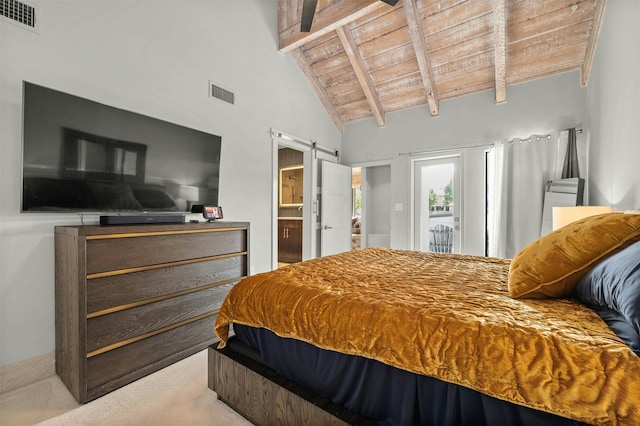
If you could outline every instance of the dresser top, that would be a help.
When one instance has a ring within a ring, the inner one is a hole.
[[[249,222],[217,221],[213,222],[184,223],[172,224],[139,224],[133,225],[87,225],[55,226],[55,234],[66,234],[79,236],[94,235],[100,235],[126,233],[140,233],[163,232],[188,231],[201,231],[230,228],[249,229]]]

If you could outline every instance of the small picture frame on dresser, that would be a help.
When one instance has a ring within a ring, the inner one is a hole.
[[[222,207],[218,206],[204,206],[203,209],[203,217],[206,219],[211,222],[217,220],[223,219],[223,216]]]

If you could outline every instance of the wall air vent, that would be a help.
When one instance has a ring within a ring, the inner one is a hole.
[[[12,23],[31,30],[37,30],[36,11],[35,7],[27,3],[15,0],[0,0],[0,18],[4,21]]]
[[[232,92],[214,84],[209,81],[209,96],[227,102],[231,104],[235,104],[235,94]]]

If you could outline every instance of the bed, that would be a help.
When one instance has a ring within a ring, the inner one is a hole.
[[[217,319],[215,331],[221,341],[218,347],[209,349],[209,386],[230,406],[257,424],[310,422],[320,424],[463,424],[640,425],[640,215],[615,213],[588,218],[559,229],[525,247],[513,260],[376,248],[371,248],[311,260],[244,279],[229,292]]]

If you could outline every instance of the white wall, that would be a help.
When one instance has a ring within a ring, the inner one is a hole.
[[[391,242],[393,248],[411,248],[411,189],[410,156],[398,154],[402,153],[468,147],[464,151],[464,214],[466,226],[463,230],[465,242],[464,252],[473,254],[484,255],[484,148],[468,148],[516,137],[527,137],[533,134],[545,134],[572,127],[582,127],[585,117],[586,91],[580,84],[580,72],[571,72],[509,87],[506,104],[494,105],[494,91],[486,91],[440,102],[440,116],[430,117],[426,106],[388,114],[386,126],[380,129],[373,118],[347,124],[343,138],[343,161],[348,164],[391,159],[394,164],[392,203],[404,203],[404,211],[393,211]],[[522,202],[526,202],[526,194],[522,194]]]
[[[391,202],[392,198],[391,187],[391,164],[381,165],[369,166],[361,168],[362,212],[363,225],[362,247],[370,247],[377,246],[390,247],[391,221]]]
[[[589,83],[587,87],[588,113],[588,125],[591,140],[589,156],[590,160],[589,193],[590,204],[599,205],[610,205],[615,209],[640,209],[640,26],[640,0],[609,0],[606,7],[604,22],[601,31]]]
[[[20,188],[22,79],[104,103],[222,136],[222,152],[220,201],[228,220],[251,221],[251,266],[254,272],[269,270],[271,265],[271,193],[272,183],[270,126],[336,149],[340,149],[341,137],[294,60],[277,52],[277,0],[151,1],[36,1],[40,26],[38,34],[6,22],[0,22],[0,314],[0,367],[54,351],[54,225],[81,224],[77,215],[20,214]],[[230,105],[207,97],[208,79],[236,93],[236,105]],[[87,220],[97,224],[97,216]]]

